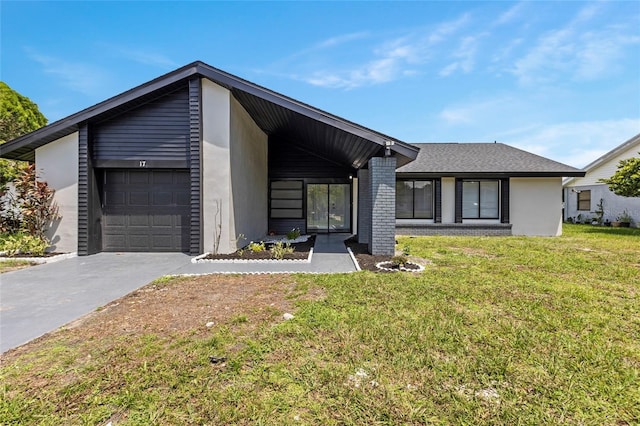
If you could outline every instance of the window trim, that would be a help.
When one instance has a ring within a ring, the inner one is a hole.
[[[460,187],[461,191],[460,195],[461,205],[461,220],[500,220],[502,197],[502,183],[500,179],[461,179],[461,185]],[[481,182],[495,182],[498,184],[497,191],[497,204],[496,208],[497,216],[487,217],[482,217],[481,214],[482,207],[481,186]],[[464,182],[478,182],[477,194],[478,198],[477,216],[472,217],[464,216]]]
[[[414,219],[435,220],[435,198],[436,186],[435,179],[398,178],[400,179],[396,179],[396,186],[398,182],[412,182],[412,189],[411,187],[412,196],[411,217],[398,217],[398,213],[397,204],[396,205],[395,214],[397,220],[410,219]],[[428,217],[416,217],[415,212],[415,182],[431,182],[431,215]],[[396,195],[396,203],[397,203],[397,193]]]
[[[581,191],[576,191],[577,209],[579,211],[591,211],[591,190],[579,190]],[[588,199],[582,199],[581,201],[581,195],[584,194],[588,194],[589,195]],[[588,208],[581,208],[581,203],[588,203]]]

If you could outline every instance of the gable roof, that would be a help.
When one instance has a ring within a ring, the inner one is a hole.
[[[35,149],[78,130],[82,123],[105,119],[120,114],[176,89],[194,77],[204,77],[228,89],[249,113],[260,128],[268,135],[277,135],[312,150],[321,152],[355,168],[361,168],[370,157],[382,154],[387,141],[393,141],[391,148],[398,158],[398,164],[405,164],[416,157],[418,149],[411,145],[344,119],[215,68],[200,61],[196,61],[178,69],[53,123],[33,132],[0,145],[0,157],[33,161]]]
[[[583,170],[588,173],[622,154],[626,151],[634,148],[635,147],[640,151],[640,133],[639,133],[620,145],[611,150],[592,162],[585,166]],[[563,185],[567,185],[574,180],[574,176],[563,180]]]
[[[421,149],[416,160],[397,169],[397,173],[419,173],[423,175],[427,174],[433,177],[442,176],[471,177],[486,176],[503,177],[545,177],[584,176],[584,171],[572,167],[501,143],[418,143],[413,145]]]

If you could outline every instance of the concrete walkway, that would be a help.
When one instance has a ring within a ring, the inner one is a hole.
[[[355,271],[355,267],[343,243],[344,239],[348,238],[347,234],[317,235],[311,263],[272,264],[266,263],[217,263],[193,264],[189,255],[177,253],[101,253],[89,256],[77,257],[6,273],[0,274],[0,353],[23,344],[46,333],[54,330],[164,275],[228,273],[338,273]]]

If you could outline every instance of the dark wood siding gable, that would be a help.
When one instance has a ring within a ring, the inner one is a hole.
[[[96,161],[113,160],[177,161],[184,162],[185,168],[189,159],[190,134],[189,93],[185,87],[102,123],[97,124],[93,129],[93,156]]]

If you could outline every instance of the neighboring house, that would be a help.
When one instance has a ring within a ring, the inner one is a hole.
[[[62,217],[49,232],[55,251],[76,251],[80,256],[105,251],[181,251],[195,254],[215,250],[222,253],[231,252],[246,241],[259,239],[269,232],[283,233],[297,226],[303,232],[357,232],[359,241],[368,244],[372,254],[393,254],[396,231],[396,211],[396,185],[399,185],[398,211],[403,219],[408,213],[408,199],[412,196],[411,216],[421,222],[408,224],[422,230],[449,222],[452,234],[476,224],[471,233],[492,233],[497,226],[502,234],[559,235],[561,219],[560,177],[584,175],[582,171],[500,144],[443,144],[454,151],[444,152],[447,161],[430,162],[438,145],[411,145],[348,121],[199,62],[195,62],[0,146],[0,157],[34,161],[41,177],[54,188]],[[423,218],[422,208],[431,208],[433,219]],[[479,161],[475,165],[462,158],[466,155]],[[420,192],[431,184],[431,196]],[[455,169],[442,168],[445,164],[455,165]],[[408,229],[399,223],[399,232]],[[400,181],[396,184],[396,168]]]
[[[598,181],[603,178],[610,178],[616,171],[620,160],[640,156],[640,134],[638,134],[583,168],[586,173],[583,177],[570,177],[563,180],[564,219],[572,218],[576,220],[579,215],[581,219],[586,217],[595,218],[598,205],[602,199],[604,213],[603,220],[613,222],[625,211],[633,218],[632,225],[637,226],[640,222],[640,197],[625,197],[619,196],[610,191],[607,185]]]

